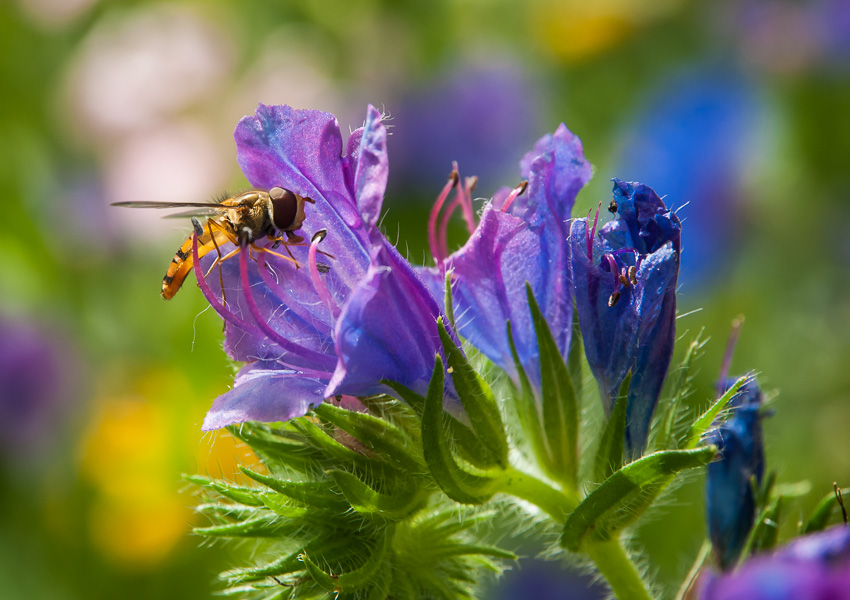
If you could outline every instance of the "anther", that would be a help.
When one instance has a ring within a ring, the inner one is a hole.
[[[334,320],[338,317],[341,311],[338,305],[334,300],[324,281],[319,277],[319,273],[328,271],[320,268],[316,258],[318,245],[327,236],[327,230],[321,228],[312,237],[308,253],[308,262],[310,275],[313,286],[319,296],[327,306]]]
[[[636,273],[636,267],[634,266],[630,266],[627,271],[629,280],[630,281],[632,285],[636,286],[637,284]]]
[[[614,307],[617,303],[621,297],[621,293],[618,291],[614,291],[610,296],[608,300],[608,306],[610,307]]]
[[[631,284],[630,280],[626,277],[625,270],[624,268],[621,273],[618,275],[618,279],[621,284],[625,287],[627,287]]]
[[[200,237],[204,235],[204,229],[200,222],[197,218],[193,217],[192,216],[191,220],[194,231],[197,236]]]
[[[460,180],[458,170],[454,168],[450,174],[449,179],[451,183],[451,187],[454,188],[458,185]]]
[[[617,201],[612,199],[608,206],[608,211],[613,214],[616,214],[618,210],[618,206]]]

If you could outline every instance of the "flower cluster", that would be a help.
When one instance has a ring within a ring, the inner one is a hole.
[[[826,596],[847,580],[846,534],[828,533],[768,555],[776,547],[783,494],[766,473],[761,427],[763,397],[753,377],[724,382],[715,401],[687,419],[681,400],[689,394],[691,362],[704,341],[694,340],[663,394],[675,342],[676,296],[681,250],[681,221],[648,185],[614,179],[610,221],[570,217],[577,195],[593,174],[579,139],[562,124],[521,159],[517,186],[500,189],[476,215],[472,196],[476,178],[462,179],[455,165],[428,218],[428,240],[436,265],[414,268],[381,233],[378,224],[388,176],[387,133],[378,110],[369,107],[364,125],[344,142],[336,118],[324,112],[260,105],[256,114],[240,120],[235,132],[240,166],[253,187],[282,187],[310,200],[301,230],[226,251],[226,260],[207,253],[199,262],[197,236],[192,247],[199,287],[225,322],[225,352],[244,363],[233,388],[215,401],[204,422],[205,430],[227,427],[256,451],[269,473],[242,470],[259,488],[191,477],[213,498],[198,507],[213,523],[197,532],[208,537],[246,537],[263,539],[273,561],[223,574],[231,592],[267,597],[473,598],[483,567],[498,571],[516,554],[490,544],[492,532],[475,529],[506,504],[558,532],[556,552],[582,555],[593,562],[618,598],[650,600],[651,589],[623,546],[624,533],[684,471],[707,466],[707,520],[719,575],[697,563],[685,592],[698,580],[705,600],[736,597],[787,598],[777,594],[733,596],[789,564],[781,590],[797,590],[809,576],[821,576]],[[596,430],[585,421],[584,370],[594,375],[607,419]],[[448,220],[459,209],[470,236],[458,250],[449,251]],[[827,498],[805,526],[807,533],[825,529],[833,506]],[[594,443],[579,443],[586,431]]]

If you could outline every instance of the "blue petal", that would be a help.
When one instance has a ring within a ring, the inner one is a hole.
[[[250,363],[239,372],[234,383],[234,388],[216,399],[206,416],[202,429],[208,431],[251,420],[266,422],[284,421],[302,416],[307,413],[310,407],[322,402],[327,381],[320,379],[308,377],[297,371],[278,369],[265,369]]]
[[[336,324],[334,337],[339,361],[326,393],[328,397],[338,394],[361,396],[386,391],[379,383],[383,379],[395,381],[423,394],[427,391],[436,353],[441,347],[436,320],[442,315],[439,304],[409,264],[390,243],[386,242],[373,253],[373,263],[360,286],[352,292]]]
[[[362,218],[369,225],[375,225],[379,217],[387,182],[388,172],[388,161],[386,149],[387,133],[381,122],[381,115],[374,107],[369,106],[357,157],[357,168],[354,181],[354,190],[358,208]]]

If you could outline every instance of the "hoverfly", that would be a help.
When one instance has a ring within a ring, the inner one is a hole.
[[[316,204],[313,199],[299,195],[281,187],[273,187],[269,191],[249,190],[213,203],[139,201],[135,202],[118,202],[111,205],[135,208],[189,208],[193,210],[169,216],[178,217],[191,217],[198,239],[198,254],[199,258],[214,250],[218,255],[210,269],[236,255],[247,246],[259,252],[265,252],[299,265],[287,246],[303,244],[304,238],[293,233],[301,227],[305,218],[305,203]],[[191,234],[176,252],[163,279],[161,293],[164,299],[170,299],[177,293],[193,267],[192,247],[193,243]],[[258,247],[255,242],[265,237],[276,246],[282,244],[288,256],[278,253],[267,247]],[[223,256],[219,247],[231,241],[237,248]],[[206,216],[206,222],[203,226],[195,217]]]

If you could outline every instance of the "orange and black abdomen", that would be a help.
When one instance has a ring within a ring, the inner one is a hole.
[[[171,299],[179,290],[193,267],[192,244],[192,236],[189,236],[174,255],[163,279],[161,293],[164,299]],[[207,229],[198,239],[198,257],[200,258],[229,242],[231,240],[222,230],[215,230],[215,242]]]

